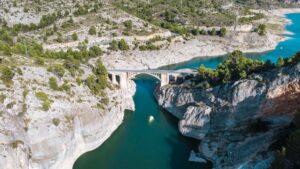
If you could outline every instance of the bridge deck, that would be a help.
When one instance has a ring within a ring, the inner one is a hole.
[[[108,70],[109,73],[120,73],[124,72],[131,73],[157,73],[162,74],[166,73],[171,74],[197,74],[197,71],[193,69],[189,69],[175,70],[163,70],[153,69],[149,69],[147,70]]]

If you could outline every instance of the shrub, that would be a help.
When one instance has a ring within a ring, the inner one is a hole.
[[[118,44],[119,49],[124,51],[129,50],[129,47],[127,43],[124,39],[121,39],[119,43]]]
[[[96,27],[95,26],[91,26],[89,29],[88,33],[90,34],[88,35],[96,35],[97,31],[96,33]]]
[[[94,66],[93,71],[94,75],[90,75],[85,81],[85,83],[88,87],[91,90],[92,94],[97,95],[101,94],[103,90],[104,89],[108,86],[107,77],[108,76],[107,71],[105,67],[100,60],[98,60],[95,67]]]
[[[61,87],[61,89],[67,92],[70,92],[71,86],[65,82]]]
[[[72,35],[72,39],[73,41],[77,41],[78,39],[78,37],[77,33],[73,33]]]
[[[280,57],[277,62],[277,66],[280,67],[285,65],[285,61],[284,61],[283,57]]]
[[[0,103],[2,103],[3,104],[6,98],[6,95],[2,94],[0,94]]]
[[[44,61],[45,63],[44,58],[40,57],[36,57],[35,60],[35,64],[40,65],[44,65]]]
[[[221,28],[219,32],[220,37],[225,37],[227,32],[226,28]]]
[[[4,81],[11,81],[13,78],[15,74],[9,67],[6,66],[2,68],[1,73],[1,80]]]
[[[213,29],[208,33],[213,36],[217,35],[217,32],[215,28],[211,28]]]
[[[53,65],[47,68],[49,69],[47,69],[48,71],[53,73],[59,77],[63,77],[65,72],[64,67],[63,66],[59,64],[54,64],[56,65]]]
[[[101,99],[101,103],[105,104],[103,105],[108,105],[109,101],[109,98],[107,97],[105,97]]]
[[[266,25],[265,24],[261,24],[255,29],[255,33],[256,32],[261,36],[265,35],[266,33]]]
[[[59,90],[59,85],[58,87],[57,81],[55,77],[50,77],[48,82],[49,86],[52,90]]]
[[[131,30],[133,26],[132,21],[130,20],[126,20],[128,21],[124,21],[123,23],[127,30]]]
[[[51,100],[49,99],[47,94],[43,92],[39,91],[41,92],[37,92],[35,95],[41,102],[42,100],[42,110],[47,111],[50,109],[51,104]]]
[[[92,46],[94,47],[90,47],[89,50],[89,57],[92,57],[90,58],[94,57],[99,56],[103,54],[103,52],[101,48],[97,46]]]
[[[110,45],[111,50],[117,51],[119,47],[118,46],[118,42],[116,40],[112,40],[111,44]]]
[[[81,85],[82,84],[82,80],[80,78],[76,78],[76,81],[77,85]]]
[[[158,46],[156,46],[151,43],[146,43],[148,44],[139,46],[139,50],[143,51],[148,50],[158,50],[161,48]]]
[[[58,126],[60,123],[60,119],[56,118],[54,118],[53,117],[52,122],[55,126]]]

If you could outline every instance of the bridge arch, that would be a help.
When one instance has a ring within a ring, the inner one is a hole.
[[[156,79],[160,81],[160,86],[164,86],[169,84],[170,82],[170,77],[176,80],[178,77],[182,77],[185,78],[186,76],[198,74],[196,72],[188,71],[187,70],[183,71],[165,70],[109,70],[108,73],[109,78],[113,84],[121,85],[119,86],[123,89],[126,89],[128,86],[128,81],[135,78],[136,77],[144,74],[155,78]]]
[[[128,79],[131,79],[132,80],[136,78],[137,77],[142,76],[146,76],[144,75],[149,76],[159,81],[161,81],[161,77],[157,74],[149,73],[141,72],[143,73],[137,73],[130,76],[129,74]]]

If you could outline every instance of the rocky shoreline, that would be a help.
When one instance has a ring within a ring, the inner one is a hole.
[[[29,168],[42,168],[46,167],[54,169],[61,168],[71,169],[79,156],[100,146],[118,127],[122,123],[125,109],[133,110],[134,108],[132,97],[135,92],[134,82],[130,82],[132,83],[130,90],[126,91],[107,91],[114,93],[109,94],[111,100],[116,100],[108,105],[107,111],[105,114],[98,117],[97,113],[90,112],[84,115],[80,115],[74,119],[74,124],[73,129],[68,132],[68,142],[67,146],[58,148],[60,155],[52,157],[44,156],[42,152],[47,150],[40,149],[37,147],[36,155],[29,161],[23,160],[22,163],[26,169],[27,164],[31,164]],[[218,38],[213,39],[210,37],[199,37],[199,38],[183,42],[179,42],[172,46],[168,49],[160,51],[152,51],[145,55],[145,52],[136,51],[125,54],[119,52],[106,55],[102,58],[108,69],[116,68],[137,69],[157,68],[158,67],[189,60],[197,56],[213,56],[227,53],[236,48],[226,48],[216,45],[215,42],[228,44],[230,42],[225,39],[220,41]],[[268,34],[267,36],[267,41],[275,41],[270,46],[253,49],[248,49],[248,52],[260,52],[273,49],[279,41],[286,39],[280,35],[276,35]],[[248,38],[254,34],[240,32],[243,34],[243,38]],[[186,130],[182,127],[181,132],[188,136],[199,138],[198,137],[187,134]],[[300,12],[300,10],[295,10],[281,12],[283,13]],[[10,161],[7,161],[1,164],[10,164]],[[16,160],[16,157],[11,156],[11,160]],[[285,18],[283,24],[289,23]],[[266,39],[264,39],[259,43],[265,43]],[[208,48],[204,50],[208,46],[213,46],[213,48]],[[180,124],[184,127],[184,122]],[[8,165],[6,169],[11,169]],[[188,52],[186,53],[181,53],[181,51]],[[18,151],[22,152],[21,147]],[[179,48],[183,50],[178,51]],[[221,50],[214,50],[219,48]],[[161,59],[162,56],[166,58]],[[178,114],[177,117],[181,117]],[[193,112],[192,108],[190,111]],[[278,16],[283,17],[278,14]]]
[[[164,51],[155,51],[149,52],[149,57],[145,52],[135,51],[128,53],[119,52],[111,53],[102,57],[102,58],[108,69],[141,69],[156,68],[167,65],[181,62],[189,60],[194,58],[194,56],[202,56],[203,53],[203,48],[208,44],[199,45],[199,43],[203,43],[202,39],[207,37],[201,37],[203,38],[191,40],[187,42],[181,42],[176,44],[169,49]],[[123,114],[119,119],[119,120],[114,127],[112,127],[108,134],[104,138],[99,141],[95,141],[94,143],[89,146],[80,145],[74,156],[65,162],[66,168],[71,168],[73,164],[80,155],[86,152],[94,149],[100,146],[113,132],[121,123],[123,118]],[[282,37],[281,35],[276,35],[268,34],[267,37],[272,39],[273,43],[267,47],[263,47],[244,50],[244,52],[262,52],[274,49],[277,44],[281,41],[286,40],[286,37]],[[285,9],[278,11],[273,11],[271,16],[276,16],[282,19],[281,21],[282,25],[282,30],[284,30],[284,25],[291,23],[288,19],[284,18],[285,14],[291,13],[295,13],[300,12],[300,9]],[[226,54],[235,48],[229,50],[225,50],[220,47],[222,49],[221,51],[210,49],[203,56],[214,56]],[[182,118],[182,113],[177,113],[177,108],[173,109],[169,107],[167,110],[172,113],[178,118]],[[199,136],[196,136],[185,133],[185,129],[179,128],[184,135],[200,139]],[[182,52],[180,58],[176,53],[182,51],[188,52],[184,58]],[[199,48],[199,51],[191,50],[189,49],[193,47]],[[134,108],[134,103],[130,103],[130,109]],[[216,49],[215,43],[211,42],[214,49]],[[163,61],[161,58],[163,55],[165,58]],[[182,121],[180,125],[185,126]],[[178,51],[179,47],[183,50]],[[134,91],[129,92],[133,95]],[[162,104],[161,106],[165,108]],[[208,40],[211,41],[211,39]]]
[[[300,9],[296,8],[297,9],[285,9],[266,11],[260,11],[267,16],[261,23],[278,24],[279,26],[277,30],[271,30],[264,36],[260,36],[250,30],[254,29],[252,25],[238,26],[237,31],[229,31],[233,29],[232,26],[228,28],[229,32],[227,36],[223,38],[210,36],[199,36],[189,40],[185,40],[180,37],[175,38],[171,44],[166,48],[155,51],[143,51],[135,50],[127,52],[116,52],[106,53],[102,58],[107,68],[112,69],[153,69],[168,65],[174,64],[190,60],[197,57],[212,57],[224,55],[235,50],[240,50],[246,53],[257,53],[269,51],[275,49],[278,43],[288,39],[281,34],[287,33],[284,27],[292,22],[284,16],[290,13],[300,13]]]
[[[200,157],[212,161],[215,169],[226,169],[239,168],[244,169],[248,168],[267,169],[274,158],[273,153],[269,148],[271,144],[275,142],[278,136],[283,129],[289,126],[293,119],[294,113],[300,108],[299,104],[300,92],[300,64],[294,66],[277,69],[258,75],[253,79],[240,80],[232,83],[214,87],[206,90],[194,88],[190,88],[184,85],[171,85],[158,88],[155,92],[155,96],[160,106],[161,106],[180,120],[179,125],[179,130],[184,136],[191,137],[201,140],[199,147]]]
[[[206,39],[208,37],[202,37],[197,39],[196,39],[185,42],[181,42],[177,43],[166,50],[158,51],[145,52],[135,51],[126,53],[120,52],[114,52],[103,56],[102,59],[104,63],[108,69],[141,69],[156,68],[167,65],[181,62],[186,61],[192,59],[196,56],[212,56],[223,55],[228,53],[236,48],[230,48],[225,49],[221,46],[219,46],[221,50],[214,50],[218,48],[214,42],[220,40],[217,38],[213,40],[209,37],[210,38]],[[73,164],[80,155],[86,152],[94,149],[100,146],[114,131],[122,123],[123,115],[124,111],[115,124],[108,132],[105,137],[99,140],[94,142],[87,145],[79,144],[74,156],[65,162],[66,168],[72,168]],[[262,52],[274,49],[280,41],[286,40],[286,37],[284,37],[280,34],[268,34],[261,42],[262,46],[245,49],[241,49],[242,51],[247,52]],[[300,9],[283,9],[279,11],[271,11],[273,17],[276,16],[280,21],[282,28],[281,34],[284,30],[285,25],[290,23],[289,19],[283,18],[285,14],[292,13],[296,13],[300,12]],[[177,108],[172,109],[166,108],[169,112],[173,113],[176,117],[181,118],[182,113],[177,113]],[[179,128],[184,135],[200,139],[198,138],[200,137],[187,134],[185,130],[181,127]],[[132,98],[126,98],[132,102],[128,104],[131,110],[134,108],[134,104]],[[244,38],[248,38],[254,34],[244,33],[242,31]],[[213,46],[213,48],[205,50],[203,48],[207,46]],[[134,94],[133,88],[129,93]],[[208,40],[208,42],[203,43],[203,40]],[[221,44],[227,41],[226,40],[219,43]],[[185,126],[182,121],[180,125]],[[189,52],[187,53],[182,53],[182,51]],[[164,59],[160,59],[163,55]],[[178,51],[179,48],[183,50]],[[161,103],[160,105],[165,108]],[[195,48],[192,51],[191,48]],[[273,43],[268,43],[271,41]],[[125,110],[125,108],[120,111]],[[267,46],[264,44],[268,44]]]

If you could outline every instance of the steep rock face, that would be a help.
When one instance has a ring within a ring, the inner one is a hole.
[[[16,74],[13,80],[13,85],[9,88],[0,82],[0,95],[5,96],[0,105],[0,168],[11,169],[71,169],[75,161],[81,154],[94,149],[101,145],[117,128],[122,123],[125,109],[134,110],[134,104],[132,96],[135,92],[135,85],[133,81],[129,84],[130,89],[125,91],[117,88],[104,90],[109,99],[109,103],[101,108],[97,105],[101,102],[102,97],[93,95],[87,86],[83,85],[78,85],[69,73],[63,76],[68,81],[71,87],[69,92],[51,90],[48,85],[48,78],[55,76],[43,67],[22,66],[22,75]],[[42,101],[36,97],[36,93],[40,91],[45,92],[51,101],[51,108],[47,111],[42,110]],[[82,78],[85,79],[88,75],[92,73],[90,69],[82,67],[86,71]],[[63,80],[58,78],[58,85],[63,85]],[[54,119],[59,120],[56,124]]]
[[[215,168],[248,168],[267,168],[272,159],[272,153],[268,152],[268,148],[281,129],[289,124],[292,120],[293,114],[296,109],[300,108],[299,102],[300,96],[300,64],[280,69],[276,69],[261,75],[256,75],[251,79],[241,80],[234,83],[219,86],[206,90],[191,88],[181,85],[166,86],[156,90],[155,95],[160,105],[180,119],[179,126],[179,130],[183,135],[202,140],[199,149],[203,156],[209,160],[213,161]],[[267,129],[261,129],[256,126],[267,125]]]

